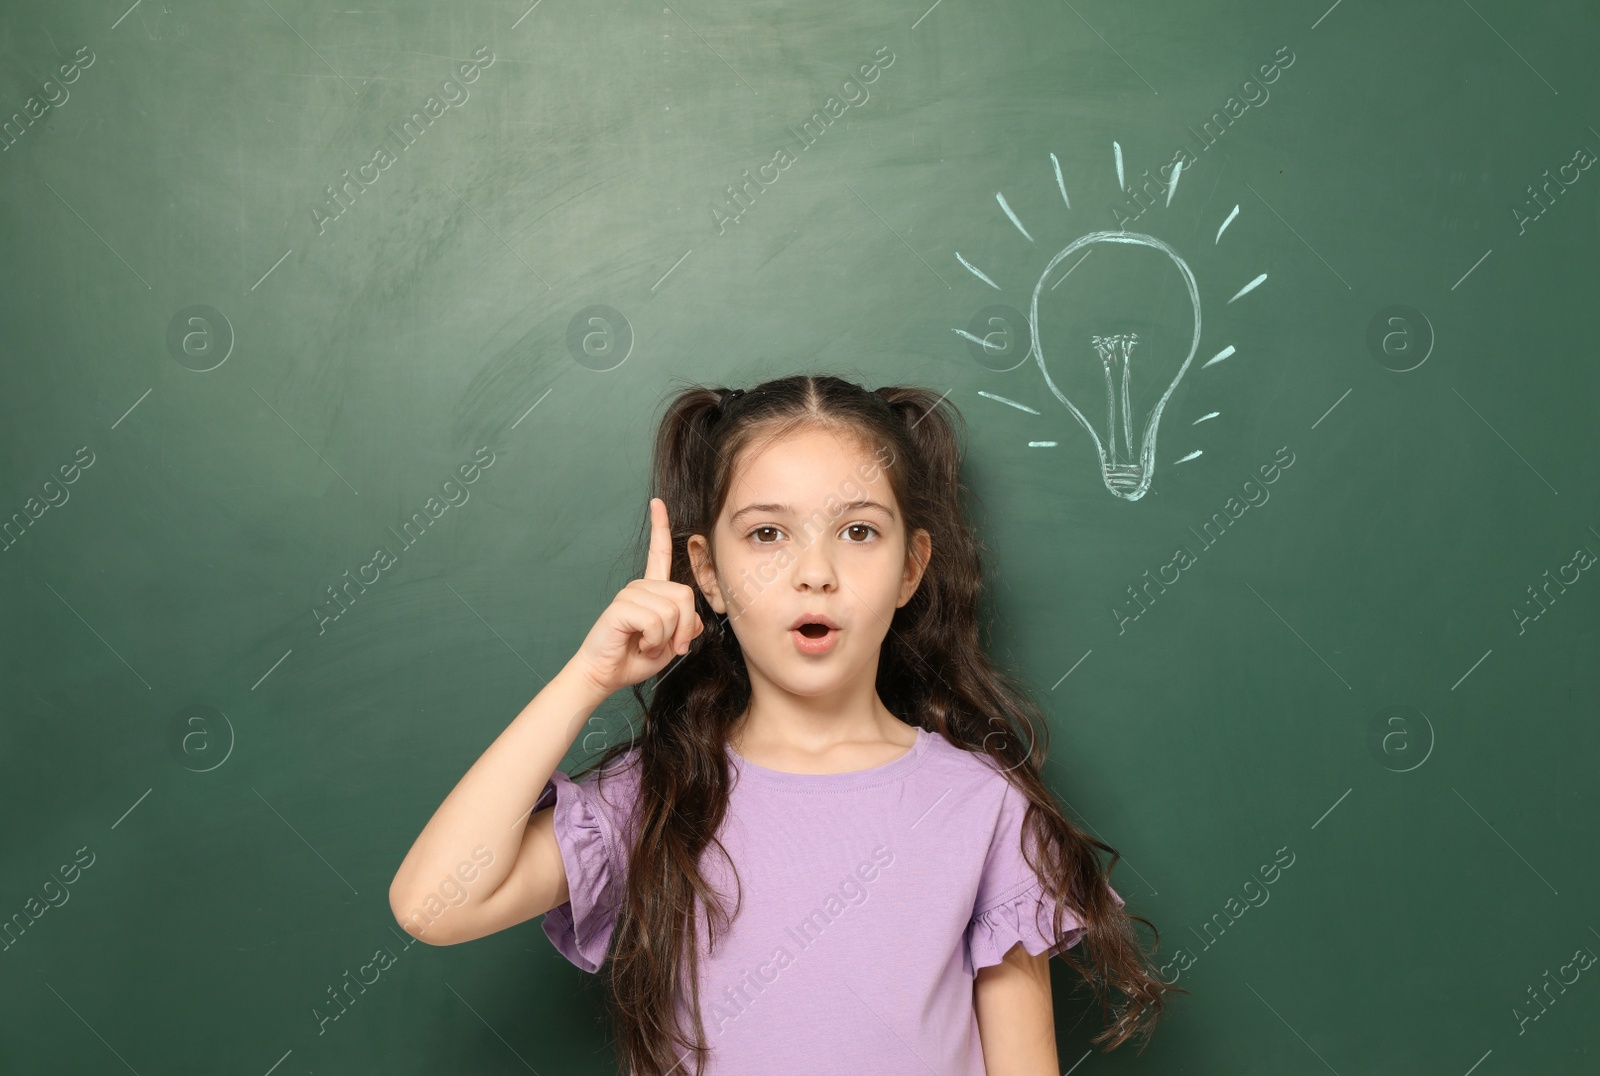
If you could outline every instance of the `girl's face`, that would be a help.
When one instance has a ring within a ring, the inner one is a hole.
[[[928,531],[918,528],[908,546],[903,518],[885,468],[893,463],[887,448],[874,453],[833,431],[809,426],[773,442],[750,445],[734,463],[732,486],[710,539],[692,534],[687,545],[696,578],[713,609],[728,616],[752,677],[797,695],[816,696],[836,692],[864,676],[873,684],[880,650],[894,613],[914,595],[932,549]],[[801,630],[798,625],[809,619],[825,624]]]

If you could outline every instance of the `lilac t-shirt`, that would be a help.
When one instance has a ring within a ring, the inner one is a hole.
[[[727,751],[735,772],[721,838],[738,871],[744,903],[709,957],[701,922],[699,992],[710,1057],[705,1076],[739,1076],[772,1071],[776,1058],[785,1076],[836,1076],[845,1072],[892,1076],[986,1076],[972,995],[976,969],[997,964],[1018,941],[1033,955],[1076,945],[1084,930],[1068,908],[1059,937],[1048,934],[1053,906],[1022,854],[1022,821],[1028,804],[988,756],[967,751],[920,727],[911,751],[884,765],[847,773],[797,774],[768,769]],[[554,830],[568,878],[570,900],[545,914],[542,928],[558,950],[584,972],[598,972],[607,953],[623,888],[626,821],[637,783],[636,748],[612,771],[589,773],[578,783],[556,770],[533,809],[554,805]],[[736,891],[721,854],[711,845],[701,866],[732,912]]]

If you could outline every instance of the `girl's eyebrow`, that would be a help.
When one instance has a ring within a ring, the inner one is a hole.
[[[796,514],[792,506],[774,503],[760,503],[746,506],[730,516],[730,526],[737,526],[740,518],[748,514],[786,514],[791,516]],[[876,509],[892,521],[895,517],[893,511],[881,503],[868,499],[859,499],[841,505],[841,514],[868,509]]]

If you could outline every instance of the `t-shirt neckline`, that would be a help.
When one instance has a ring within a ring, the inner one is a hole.
[[[747,760],[729,745],[725,745],[726,753],[740,773],[763,784],[807,791],[826,791],[856,788],[896,779],[903,776],[918,765],[926,751],[930,735],[923,727],[916,726],[916,741],[906,753],[886,763],[860,770],[834,773],[797,773],[772,769]]]

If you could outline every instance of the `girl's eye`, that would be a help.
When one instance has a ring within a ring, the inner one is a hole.
[[[846,527],[844,533],[850,533],[863,531],[868,532],[867,536],[858,538],[849,539],[850,544],[863,544],[879,534],[878,528],[873,525],[865,523],[854,523]],[[776,538],[769,541],[756,537],[767,531],[780,536],[783,532],[778,528],[769,524],[752,529],[747,537],[754,538],[757,544],[775,544]]]

